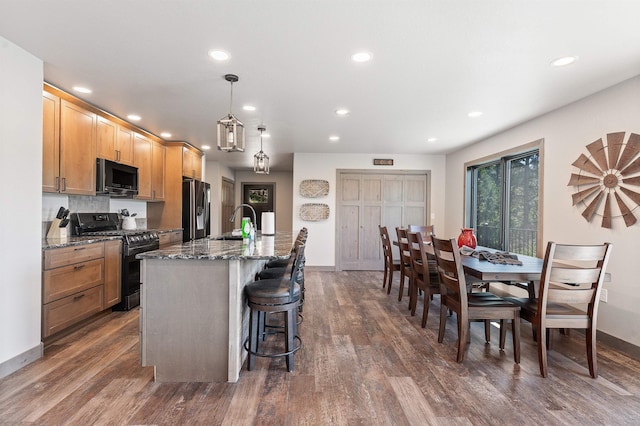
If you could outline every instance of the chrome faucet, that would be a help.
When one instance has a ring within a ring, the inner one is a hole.
[[[234,210],[232,215],[230,219],[230,222],[234,222],[238,210],[242,207],[247,207],[251,209],[253,216],[253,223],[254,228],[257,227],[256,214],[255,210],[254,209],[251,205],[247,204],[239,204]]]

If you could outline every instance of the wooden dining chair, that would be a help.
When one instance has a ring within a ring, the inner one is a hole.
[[[590,375],[594,378],[598,377],[596,347],[596,327],[599,299],[612,246],[609,242],[599,245],[568,245],[549,242],[545,254],[538,294],[538,298],[506,298],[521,307],[521,317],[530,322],[536,330],[536,335],[540,372],[543,378],[549,374],[547,365],[548,329],[566,329],[575,328],[586,329],[586,349]],[[574,306],[575,304],[584,305],[586,309]]]
[[[387,285],[387,294],[390,294],[392,285],[394,272],[401,270],[401,266],[400,261],[393,258],[392,247],[387,228],[388,227],[379,225],[379,231],[381,239],[384,258],[384,265],[383,290]]]
[[[423,294],[423,310],[421,326],[425,329],[427,321],[430,303],[434,294],[440,294],[440,288],[437,270],[436,266],[430,265],[425,248],[421,231],[411,232],[407,233],[411,259],[411,264],[413,276],[413,284],[410,288],[410,303],[411,315],[414,316],[416,310],[418,295],[418,290],[422,290]]]
[[[440,281],[440,297],[441,303],[438,342],[443,341],[447,319],[447,308],[456,313],[458,328],[458,343],[457,362],[463,362],[469,331],[469,324],[471,320],[500,320],[501,327],[500,349],[504,349],[505,339],[505,320],[511,320],[512,328],[514,359],[515,363],[520,363],[520,307],[514,303],[505,300],[489,292],[476,293],[468,292],[458,246],[455,239],[445,240],[432,236],[431,239],[437,262]]]
[[[400,257],[400,281],[398,301],[402,300],[404,289],[405,278],[407,278],[409,283],[409,295],[411,294],[412,278],[413,278],[411,264],[411,258],[407,236],[407,228],[396,227]]]
[[[423,237],[427,237],[430,235],[435,235],[435,229],[434,225],[408,225],[407,228],[408,232],[421,232]]]

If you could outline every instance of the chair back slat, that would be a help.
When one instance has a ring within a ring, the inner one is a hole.
[[[577,268],[573,267],[569,268],[563,267],[553,267],[549,276],[550,283],[584,284],[592,284],[597,282],[601,273],[601,268]]]
[[[587,289],[578,289],[556,288],[548,288],[548,302],[560,303],[583,304],[591,303],[595,294],[595,289],[591,288]]]

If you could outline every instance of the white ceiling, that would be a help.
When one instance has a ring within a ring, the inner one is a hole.
[[[196,146],[213,145],[206,158],[219,160],[234,168],[251,168],[253,154],[259,150],[258,124],[264,123],[272,137],[264,140],[264,150],[272,158],[272,170],[292,170],[292,152],[313,152],[395,154],[432,154],[449,152],[640,74],[640,1],[600,0],[391,0],[383,1],[329,0],[209,1],[147,0],[0,0],[0,35],[45,61],[45,80],[69,92],[75,84],[90,87],[94,93],[80,97],[122,118],[133,112],[143,118],[136,124],[157,135],[165,131]],[[247,150],[243,153],[225,153],[215,150],[215,121],[229,112],[230,84],[222,77],[229,72],[241,78],[233,87],[233,112],[247,127]],[[578,55],[578,62],[563,68],[552,68],[549,61],[565,55]],[[361,49],[373,53],[373,60],[364,64],[353,63],[349,57]],[[227,62],[216,62],[207,55],[211,49],[223,49],[232,55]],[[339,117],[333,112],[341,106],[351,111],[347,117]],[[254,113],[241,110],[244,103],[258,107]],[[474,120],[466,115],[474,109],[484,113]],[[335,134],[342,139],[330,144],[328,136]]]

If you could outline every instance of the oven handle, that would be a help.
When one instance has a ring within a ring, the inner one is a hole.
[[[127,248],[124,250],[125,256],[130,256],[149,251],[156,250],[159,248],[159,244],[160,243],[156,242],[153,244],[151,244],[143,246],[139,246],[131,248]]]

